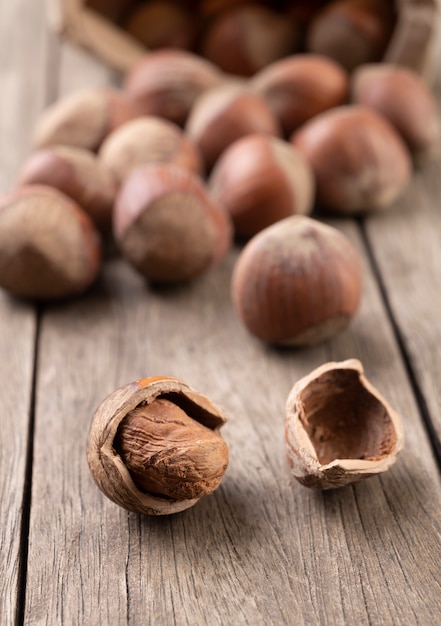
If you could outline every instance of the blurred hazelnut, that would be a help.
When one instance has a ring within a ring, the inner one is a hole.
[[[45,300],[73,296],[86,290],[97,277],[101,261],[101,245],[100,238],[90,219],[82,209],[69,198],[57,190],[46,186],[31,185],[19,188],[0,198],[0,286],[16,296]]]
[[[206,92],[196,101],[186,125],[186,131],[189,136],[199,147],[203,155],[206,167],[210,170],[226,147],[238,139],[252,133],[262,133],[272,135],[280,135],[280,128],[277,120],[263,98],[242,86],[233,83],[221,85]]]
[[[308,120],[322,112],[342,104],[347,100],[349,88],[348,75],[341,67],[331,60],[317,55],[299,54],[274,63],[270,65],[255,76],[250,83],[251,88],[264,97],[280,122],[287,136]]]
[[[408,68],[384,64],[370,64],[358,68],[352,78],[352,93],[354,102],[372,108],[384,117],[393,125],[404,140],[414,157],[419,161],[438,155],[440,151],[441,141],[441,128],[438,104],[429,88],[417,74]]]
[[[104,231],[110,229],[113,204],[116,193],[116,186],[112,175],[101,164],[93,153],[82,148],[62,146],[51,146],[44,149],[39,150],[30,156],[21,169],[18,179],[18,185],[41,184],[56,188],[77,202],[91,218],[97,227]]]
[[[334,109],[326,112],[311,120],[292,137],[292,142],[310,163],[316,177],[318,202],[324,208],[347,214],[378,211],[389,208],[405,189],[410,180],[412,168],[409,154],[405,145],[393,127],[383,118],[373,111],[364,107],[354,105]]]
[[[319,13],[310,26],[307,39],[307,49],[311,52],[327,56],[338,62],[349,71],[364,63],[381,60],[392,33],[394,22],[393,10],[391,4],[382,0],[341,0],[326,7]]]
[[[209,181],[209,186],[212,196],[231,216],[237,236],[249,237],[277,221],[294,214],[309,214],[313,207],[315,184],[311,168],[301,154],[290,144],[280,139],[262,135],[250,135],[235,142],[224,152],[213,171]]]
[[[202,38],[201,53],[225,72],[249,77],[269,64],[295,51],[297,47],[296,32],[291,23],[282,15],[269,8],[254,4],[250,4],[243,6],[235,6],[227,9],[214,18],[207,28]]]
[[[38,148],[45,147],[49,145],[67,145],[80,147],[94,151],[98,148],[106,136],[120,125],[137,116],[133,105],[123,93],[109,88],[90,88],[74,92],[57,101],[44,111],[36,127],[34,137],[34,145]]]
[[[150,49],[170,47],[175,48],[190,49],[195,41],[196,32],[195,23],[188,11],[177,2],[170,0],[151,0],[136,7],[130,15],[124,25],[129,34],[136,38],[145,46]]]
[[[231,244],[231,225],[226,213],[210,199],[201,180],[189,172],[171,165],[158,165],[138,168],[127,178],[118,196],[114,213],[114,230],[115,238],[125,256],[139,272],[152,282],[171,283],[192,279],[205,271],[224,257]]]
[[[100,149],[99,156],[101,162],[112,174],[120,185],[134,168],[140,165],[158,163],[172,163],[196,173],[200,173],[203,168],[201,156],[198,148],[177,126],[170,122],[153,116],[145,116],[134,120],[119,128],[107,138]]]
[[[345,235],[336,229],[304,216],[292,216],[280,221],[265,229],[251,239],[240,254],[233,272],[232,285],[233,302],[239,316],[248,330],[260,340],[271,343],[296,346],[313,344],[331,337],[345,328],[358,310],[360,300],[362,278],[361,263],[357,252]]]
[[[136,64],[126,77],[125,84],[125,90],[141,114],[158,116],[169,120],[179,125],[184,125],[190,111],[197,97],[207,89],[223,82],[226,78],[212,63],[189,52],[178,50],[158,50],[147,55]]]

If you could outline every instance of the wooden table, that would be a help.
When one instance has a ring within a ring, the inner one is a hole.
[[[0,294],[0,521],[0,624],[99,625],[310,625],[435,625],[441,621],[441,480],[441,162],[436,162],[419,171],[405,197],[389,212],[360,222],[334,221],[356,244],[366,264],[362,310],[351,327],[337,338],[309,350],[280,351],[264,347],[244,330],[231,307],[228,284],[238,249],[216,270],[189,286],[154,292],[117,256],[107,260],[100,282],[83,298],[59,304],[34,306]],[[141,377],[158,374],[177,375],[221,405],[231,418],[223,431],[230,448],[230,465],[220,489],[186,512],[169,517],[147,518],[124,511],[106,499],[94,485],[85,462],[85,444],[91,416],[100,401],[116,387]],[[390,472],[352,487],[325,493],[306,490],[290,477],[284,450],[284,403],[294,381],[325,361],[359,357],[369,377],[404,418],[406,448]],[[0,189],[10,189],[19,165],[30,150],[31,130],[41,110],[55,98],[80,86],[110,83],[116,79],[93,58],[61,43],[47,31],[42,0],[0,1]]]

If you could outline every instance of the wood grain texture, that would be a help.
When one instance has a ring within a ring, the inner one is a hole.
[[[21,593],[20,578],[24,566],[22,536],[23,512],[26,518],[25,477],[32,408],[31,401],[36,329],[36,314],[32,305],[11,298],[2,292],[0,296],[0,377],[1,384],[0,403],[0,572],[0,621],[5,624],[14,624]],[[47,40],[43,14],[38,3],[8,2],[0,2],[0,80],[2,87],[2,96],[0,106],[0,193],[7,191],[13,186],[18,167],[29,149],[31,129],[46,96],[46,84]],[[32,58],[32,69],[29,63]]]

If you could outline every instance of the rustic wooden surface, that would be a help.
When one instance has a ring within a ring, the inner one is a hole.
[[[218,269],[187,287],[153,291],[117,256],[108,260],[98,285],[82,299],[40,308],[0,295],[0,516],[0,624],[110,624],[194,625],[437,624],[441,609],[441,485],[439,468],[441,441],[441,231],[440,194],[441,162],[434,163],[420,171],[405,197],[391,212],[362,222],[335,222],[357,245],[365,261],[365,286],[362,310],[350,329],[334,340],[307,351],[280,351],[267,348],[249,336],[236,318],[229,299],[229,281],[237,250]],[[114,388],[139,377],[164,373],[181,377],[223,407],[231,418],[223,433],[230,447],[230,467],[219,490],[187,512],[166,518],[147,518],[126,512],[106,500],[96,488],[86,466],[85,445],[90,418],[99,402]],[[284,402],[294,381],[325,361],[360,357],[368,375],[403,417],[407,439],[405,451],[389,473],[356,486],[325,493],[308,491],[290,478],[283,447]],[[39,112],[49,101],[82,85],[110,83],[115,77],[90,57],[56,41],[46,30],[42,0],[0,1],[0,75],[3,88],[0,106],[0,190],[11,188],[18,166],[29,150],[31,129]]]

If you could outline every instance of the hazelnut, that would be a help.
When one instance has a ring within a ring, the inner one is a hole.
[[[383,210],[391,206],[404,190],[409,182],[411,175],[411,163],[407,148],[393,127],[375,112],[364,107],[354,105],[338,108],[324,113],[310,121],[293,136],[292,142],[310,163],[316,177],[318,201],[322,207],[346,214],[353,214]]]
[[[228,448],[219,431],[227,419],[222,412],[211,403],[209,399],[178,379],[165,377],[153,377],[140,380],[119,388],[107,397],[98,408],[93,418],[87,443],[87,458],[92,477],[101,491],[112,501],[127,510],[148,515],[160,515],[180,512],[192,506],[202,497],[210,494],[219,486],[228,464]]]
[[[279,120],[287,136],[307,121],[322,112],[342,104],[347,100],[349,87],[348,76],[344,70],[332,60],[317,55],[299,54],[273,63],[253,77],[250,83],[251,88],[264,97]]]
[[[361,363],[354,358],[340,363],[326,363],[296,383],[289,394],[286,406],[286,449],[288,461],[294,476],[304,486],[321,489],[328,489],[344,486],[386,471],[394,464],[405,443],[401,419],[384,398],[365,377]]]
[[[294,214],[309,214],[312,210],[314,198],[315,183],[310,166],[300,153],[289,143],[277,138],[261,135],[250,135],[232,144],[222,155],[213,171],[209,181],[209,186],[212,196],[231,216],[236,234],[240,236],[249,237],[277,221]]]
[[[226,72],[243,76],[250,76],[269,64],[295,51],[297,47],[296,32],[288,20],[282,15],[269,8],[255,4],[249,4],[244,6],[234,6],[217,15],[207,27],[202,39],[201,48],[201,53],[212,62]]]
[[[311,345],[331,337],[344,329],[358,310],[361,295],[362,275],[361,262],[357,252],[346,236],[336,229],[305,216],[290,216],[263,230],[252,238],[241,252],[235,266],[232,279],[232,298],[237,313],[248,330],[260,340],[274,344],[297,346]]]
[[[77,202],[91,218],[97,227],[102,230],[109,230],[111,226],[112,209],[116,193],[116,186],[113,177],[101,164],[93,153],[81,148],[66,146],[51,146],[40,150],[31,155],[22,167],[17,181],[19,185],[41,184],[56,188]]]
[[[408,68],[385,64],[369,64],[357,69],[352,78],[352,93],[354,102],[372,108],[384,117],[393,125],[404,140],[417,161],[421,161],[437,155],[440,149],[441,135],[441,127],[438,106],[434,96],[420,76]]]
[[[196,101],[186,125],[186,131],[189,136],[199,147],[203,155],[207,168],[211,169],[225,148],[236,140],[252,133],[262,133],[272,135],[280,135],[280,130],[278,122],[263,98],[242,86],[233,83],[221,85],[206,92]]]
[[[106,139],[101,148],[99,154],[100,162],[112,173],[119,186],[135,167],[151,163],[171,163],[196,173],[201,173],[203,165],[199,149],[175,124],[153,116],[135,119],[116,130]]]
[[[183,126],[197,97],[207,89],[223,82],[225,78],[221,72],[211,63],[189,52],[178,50],[166,49],[150,53],[141,59],[126,76],[125,85],[126,92],[141,114],[157,116],[167,119],[179,125]]]
[[[187,49],[191,48],[195,40],[196,30],[190,13],[178,3],[171,0],[152,0],[143,3],[133,10],[124,25],[125,30],[131,35],[137,39],[145,46],[150,49],[165,47],[180,48]]]
[[[96,278],[100,268],[101,256],[100,238],[90,219],[82,209],[69,198],[57,190],[49,187],[34,185],[19,188],[0,198],[0,286],[17,296],[39,299],[51,299],[68,297],[82,292],[88,288]]]
[[[56,102],[44,111],[35,129],[34,140],[35,147],[39,148],[51,145],[67,145],[80,147],[94,151],[98,149],[105,137],[116,128],[136,116],[136,112],[133,105],[123,93],[111,88],[89,88],[76,91]]]
[[[381,0],[343,0],[332,3],[316,16],[309,29],[307,40],[307,49],[311,52],[328,56],[338,62],[349,71],[362,64],[380,60],[384,53],[391,36],[394,24],[392,4]]]
[[[197,276],[222,259],[231,245],[231,225],[226,213],[210,199],[201,180],[191,173],[171,165],[159,165],[138,168],[127,178],[118,195],[114,212],[114,230],[115,238],[125,256],[142,275],[154,282],[170,283],[188,280]]]

